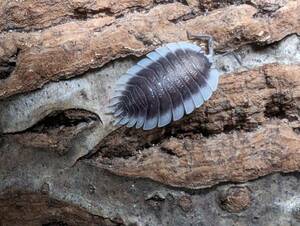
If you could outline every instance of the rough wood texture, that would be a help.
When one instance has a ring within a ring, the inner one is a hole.
[[[28,0],[20,1],[2,0],[0,4],[0,134],[0,226],[107,225],[237,225],[241,226],[248,225],[299,225],[300,217],[300,151],[300,0],[229,0],[225,1],[209,0],[133,0],[94,0]],[[104,111],[115,81],[144,54],[167,42],[187,40],[186,31],[211,34],[215,38],[216,65],[222,74],[218,91],[203,107],[187,117],[167,127],[147,132],[131,129],[113,127]],[[243,61],[241,66],[231,54],[222,55],[223,51],[233,51]]]
[[[160,44],[173,41],[186,40],[186,30],[195,33],[206,33],[212,35],[216,41],[215,46],[217,50],[237,48],[248,43],[255,43],[267,44],[281,39],[291,33],[300,33],[300,9],[297,1],[289,1],[287,4],[277,10],[269,18],[255,16],[259,10],[252,6],[248,5],[231,6],[213,11],[205,16],[198,16],[185,22],[184,18],[192,13],[192,9],[185,5],[178,3],[156,6],[148,12],[136,12],[127,14],[123,17],[119,18],[108,16],[90,19],[86,21],[75,21],[52,27],[41,32],[20,33],[15,31],[1,33],[0,38],[1,42],[0,49],[0,58],[7,63],[11,57],[17,56],[17,62],[14,69],[9,69],[0,84],[0,98],[8,97],[15,94],[29,91],[39,88],[49,81],[76,76],[91,69],[99,67],[114,59],[131,55],[139,56],[151,50]],[[45,8],[36,4],[37,8]],[[47,18],[47,14],[42,16]]]
[[[152,5],[152,0],[95,0],[97,1],[87,0],[82,1],[78,0],[74,0],[68,1],[69,0],[35,1],[11,1],[5,0],[0,3],[0,14],[1,18],[0,23],[0,30],[3,31],[15,30],[28,31],[32,31],[40,29],[44,29],[54,25],[65,23],[75,20],[85,20],[96,17],[102,17],[108,15],[118,15],[124,11],[133,8],[145,8]]]
[[[22,191],[7,191],[4,196],[0,196],[0,201],[1,213],[0,211],[1,220],[0,221],[1,225],[31,225],[65,226],[66,225],[95,226],[104,225],[111,226],[124,225],[120,220],[116,219],[114,221],[93,215],[78,207],[50,198],[46,193],[48,188],[45,185],[41,193],[31,193]]]
[[[114,173],[125,176],[145,177],[174,186],[197,188],[209,186],[226,181],[233,181],[238,182],[250,180],[276,171],[285,172],[300,170],[300,154],[299,150],[300,144],[299,130],[300,90],[300,66],[269,65],[255,70],[227,76],[221,79],[219,89],[212,99],[202,108],[175,126],[150,132],[132,131],[133,135],[129,136],[130,131],[119,132],[106,138],[107,142],[100,145],[98,155],[94,157],[95,161]],[[149,148],[145,147],[155,145]]]

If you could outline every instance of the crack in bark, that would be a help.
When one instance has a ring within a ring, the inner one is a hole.
[[[17,59],[20,52],[20,49],[17,49],[16,53],[7,59],[2,59],[2,62],[0,58],[0,80],[4,79],[3,80],[8,78],[14,70],[17,64]]]
[[[99,116],[94,113],[81,109],[69,109],[65,110],[60,110],[54,111],[49,114],[34,125],[27,129],[23,131],[21,131],[10,133],[3,133],[3,135],[10,135],[28,133],[48,133],[52,131],[50,130],[55,130],[57,129],[62,130],[65,128],[78,126],[80,124],[90,124],[94,122],[98,122],[102,123],[102,122]]]
[[[248,0],[227,0],[223,1],[215,0],[205,0],[203,1],[199,1],[199,6],[200,10],[204,12],[211,11],[217,9],[224,8],[233,5],[238,5],[247,4]]]
[[[187,1],[185,0],[154,0],[154,3],[157,4],[166,4],[178,2],[184,5],[188,6],[189,5]]]
[[[69,110],[54,111],[48,115],[31,127],[25,130],[11,133],[5,133],[1,136],[13,136],[17,142],[21,143],[25,147],[30,147],[35,148],[44,149],[48,151],[52,151],[62,156],[67,154],[71,150],[69,150],[77,136],[82,132],[86,130],[91,129],[101,122],[99,116],[94,113],[85,110],[79,109],[67,109]]]
[[[99,16],[99,14],[105,16],[114,16],[114,14],[111,10],[110,8],[105,8],[94,10],[96,9],[90,9],[82,7],[79,7],[74,9],[73,14],[70,18],[78,20],[86,20],[92,18],[94,18],[95,15]]]
[[[79,109],[70,109],[66,110],[60,111],[55,111],[51,113],[43,119],[41,120],[33,126],[25,131],[26,132],[31,132],[42,133],[51,130],[59,128],[61,129],[65,127],[74,127],[82,123],[89,124],[92,122],[100,121],[98,122],[102,123],[100,118],[99,117],[99,116],[94,113],[85,110]]]
[[[174,19],[170,19],[169,21],[175,24],[179,23],[183,21],[189,20],[201,15],[199,12],[192,12],[194,11],[190,12],[186,14]]]

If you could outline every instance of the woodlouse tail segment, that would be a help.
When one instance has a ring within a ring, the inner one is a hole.
[[[208,84],[209,84],[213,92],[216,91],[218,85],[220,73],[219,72],[216,68],[210,68],[208,80]]]
[[[188,39],[194,39],[202,41],[207,41],[208,54],[207,54],[209,58],[212,58],[214,54],[213,47],[213,37],[209,35],[205,34],[194,35],[187,31],[187,35]]]

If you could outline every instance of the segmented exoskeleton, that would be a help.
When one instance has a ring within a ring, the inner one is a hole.
[[[210,98],[212,94],[217,88],[219,73],[213,66],[213,59],[212,38],[209,36],[193,36],[193,38],[206,39],[208,42],[208,55],[197,45],[187,42],[182,42],[170,43],[147,54],[146,57],[138,62],[132,67],[120,78],[116,85],[114,95],[111,99],[110,108],[115,120],[114,124],[124,125],[131,127],[141,128],[148,130],[158,127],[163,127],[171,122],[181,119],[185,114],[189,114],[199,107]]]

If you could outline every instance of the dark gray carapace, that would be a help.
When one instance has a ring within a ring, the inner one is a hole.
[[[116,85],[114,95],[111,100],[110,106],[110,110],[115,119],[114,125],[125,125],[129,127],[143,128],[144,130],[148,130],[158,127],[162,127],[172,122],[181,119],[185,114],[189,114],[202,105],[205,101],[209,99],[217,87],[219,75],[218,71],[212,67],[212,53],[207,55],[199,46],[186,42],[180,42],[176,43],[170,43],[151,52],[143,59],[128,70],[126,74],[122,75]]]

